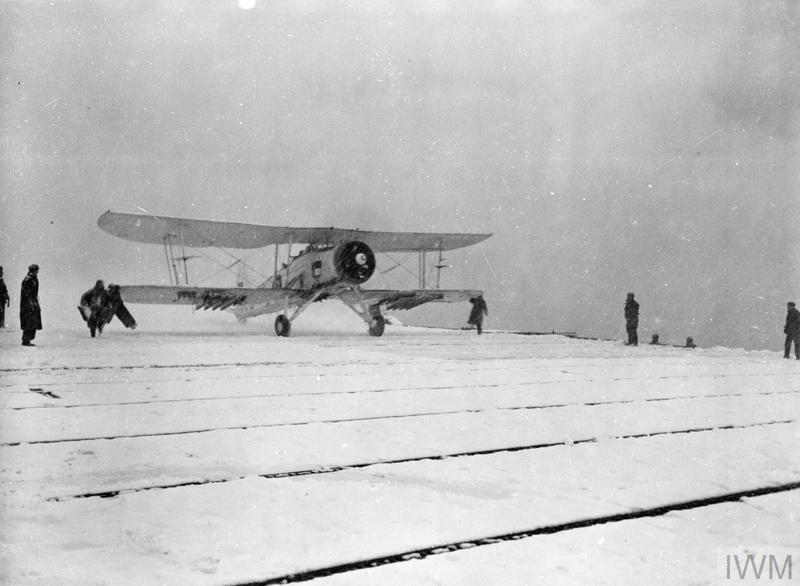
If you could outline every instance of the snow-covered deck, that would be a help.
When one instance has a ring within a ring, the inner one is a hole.
[[[122,331],[116,325],[95,341],[79,328],[43,332],[38,348],[21,348],[15,332],[0,333],[0,463],[2,506],[0,521],[0,577],[5,584],[237,584],[312,578],[320,584],[501,583],[713,583],[720,579],[719,555],[750,544],[800,552],[800,362],[784,360],[775,352],[639,346],[547,336],[451,331],[393,326],[378,340],[347,324],[341,331],[302,331],[288,339],[275,338],[265,320],[244,327],[204,322],[183,329]]]

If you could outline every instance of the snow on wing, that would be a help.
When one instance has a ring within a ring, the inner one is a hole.
[[[130,214],[107,211],[98,220],[98,226],[108,233],[123,239],[154,244],[172,244],[193,247],[217,247],[243,249],[259,248],[277,244],[335,244],[357,240],[365,243],[376,252],[395,252],[429,250],[451,250],[476,244],[488,238],[492,234],[391,232],[364,231],[329,227],[307,228],[281,227],[136,214]]]

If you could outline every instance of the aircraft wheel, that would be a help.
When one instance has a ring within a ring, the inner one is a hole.
[[[385,327],[385,321],[383,317],[379,315],[372,318],[369,323],[369,334],[375,337],[379,337],[383,335]]]
[[[290,335],[291,327],[291,322],[285,315],[281,314],[276,317],[275,322],[275,333],[280,337],[287,337]]]

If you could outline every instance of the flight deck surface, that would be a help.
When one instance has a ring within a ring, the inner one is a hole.
[[[780,353],[659,346],[624,347],[621,343],[495,332],[486,333],[391,326],[379,340],[359,331],[298,332],[292,339],[276,338],[261,321],[243,328],[196,325],[181,331],[111,329],[95,340],[82,329],[43,332],[37,348],[21,348],[14,331],[0,334],[1,583],[10,584],[259,584],[309,580],[321,584],[647,583],[714,583],[721,579],[719,560],[751,544],[796,553],[800,502],[800,362],[780,359]]]

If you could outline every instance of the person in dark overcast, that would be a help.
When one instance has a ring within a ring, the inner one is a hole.
[[[38,277],[39,266],[35,264],[31,264],[28,268],[28,272],[21,285],[20,302],[20,325],[22,332],[22,346],[35,346],[32,342],[36,335],[36,331],[42,329],[42,324],[41,313],[38,296],[38,290],[39,286]]]
[[[87,291],[81,296],[79,309],[83,318],[87,323],[92,338],[96,337],[96,332],[102,333],[103,326],[105,325],[102,318],[102,313],[106,302],[107,294],[103,280],[97,280],[93,288]]]
[[[477,332],[480,336],[482,333],[482,327],[484,315],[488,315],[488,307],[482,295],[480,295],[469,300],[472,305],[472,309],[468,318],[468,324],[476,326]]]
[[[4,267],[0,266],[0,328],[5,328],[5,308],[10,305],[10,299],[7,288],[4,282],[3,277],[3,268]]]
[[[797,348],[800,341],[800,314],[794,302],[787,302],[787,314],[784,332],[786,334],[784,358],[789,358],[792,343],[794,343],[795,355],[796,359],[800,361],[800,349]]]
[[[634,293],[627,293],[627,296],[624,312],[626,321],[626,329],[628,337],[627,345],[638,345],[638,327],[639,305],[634,299]]]

